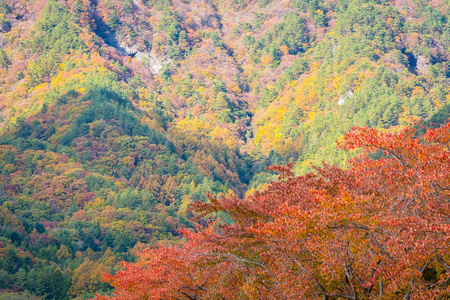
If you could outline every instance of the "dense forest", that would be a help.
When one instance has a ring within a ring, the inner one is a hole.
[[[379,202],[382,193],[409,197],[411,178],[388,190],[377,189],[376,185],[392,184],[392,178],[375,180],[365,189],[339,183],[329,186],[325,182],[370,177],[370,162],[357,163],[351,159],[365,153],[383,173],[383,163],[397,153],[351,141],[347,134],[354,126],[376,131],[381,136],[425,143],[432,148],[409,147],[410,153],[419,153],[419,170],[425,157],[434,155],[440,171],[448,169],[448,140],[433,139],[433,134],[449,132],[445,124],[450,115],[450,3],[445,0],[118,0],[0,0],[0,299],[91,299],[122,291],[126,297],[135,284],[119,285],[121,277],[106,276],[102,282],[102,274],[123,274],[144,260],[167,258],[167,268],[178,266],[201,282],[199,273],[191,273],[193,266],[206,264],[222,272],[223,265],[212,257],[210,261],[192,259],[192,264],[181,265],[172,259],[180,249],[214,249],[209,235],[217,234],[212,228],[231,228],[230,238],[248,247],[242,258],[251,251],[276,265],[277,253],[292,253],[282,248],[264,258],[264,250],[274,245],[260,242],[276,227],[257,227],[271,214],[280,214],[273,226],[283,224],[283,214],[305,214],[292,210],[278,212],[287,200],[269,196],[282,191],[286,180],[300,181],[299,188],[314,189],[336,199],[347,193],[355,214],[376,208],[357,204],[371,192]],[[235,294],[222,294],[220,288],[188,295],[197,299],[235,298],[244,299],[304,298],[343,294],[348,299],[360,299],[384,289],[377,287],[368,292],[372,278],[365,273],[364,284],[353,285],[359,296],[351,294],[348,277],[341,286],[337,274],[348,272],[334,267],[339,258],[322,258],[331,273],[320,274],[318,265],[308,265],[308,272],[315,273],[325,291],[288,289],[281,295],[267,271],[249,267],[246,274],[229,269],[222,274],[247,279],[247,287],[222,279]],[[398,280],[384,288],[390,300],[413,291],[416,286],[405,281],[422,282],[408,258],[395,266],[404,268],[405,274],[388,269],[396,267],[380,258],[378,277],[397,276]],[[439,252],[425,268],[430,284],[445,293],[449,253]],[[429,190],[449,191],[448,173],[434,174],[426,166],[422,175],[407,174],[415,178],[431,177],[418,199],[429,198]],[[434,238],[448,246],[448,232],[426,218],[415,238],[427,235],[426,225],[434,228]],[[278,276],[297,281],[297,267],[287,263]],[[247,227],[261,235],[254,240],[240,241],[235,235]],[[367,215],[370,225],[382,227],[395,218],[391,210],[384,220]],[[426,208],[436,212],[446,225],[445,210],[437,199]],[[333,232],[323,238],[340,246],[345,238]],[[367,237],[349,236],[352,244],[359,240],[370,253]],[[154,293],[156,299],[176,299],[184,296]],[[302,223],[292,223],[301,235],[310,235]],[[373,261],[364,261],[355,272],[372,266]],[[233,253],[231,244],[223,244],[219,250]],[[331,224],[316,219],[322,232]],[[423,265],[430,259],[427,252],[417,261]],[[239,221],[250,214],[255,217],[248,223]],[[293,241],[279,232],[283,244]],[[146,257],[146,248],[159,250]],[[448,200],[448,193],[432,197]],[[316,210],[308,222],[321,216]],[[274,294],[256,294],[266,288]],[[259,199],[260,208],[249,205]],[[384,245],[390,245],[387,237],[382,235]],[[376,143],[366,135],[367,143]]]

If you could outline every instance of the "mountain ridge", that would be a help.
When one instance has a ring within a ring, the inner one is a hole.
[[[118,269],[118,259],[133,261],[135,252],[146,245],[175,244],[184,240],[178,229],[193,226],[189,205],[196,200],[207,201],[206,193],[240,197],[265,189],[276,176],[265,167],[293,162],[296,174],[304,174],[323,161],[343,167],[359,152],[336,149],[336,144],[353,126],[368,126],[384,131],[397,132],[422,120],[443,124],[449,116],[449,89],[450,5],[444,1],[409,1],[355,0],[318,1],[297,0],[267,1],[193,1],[43,0],[24,1],[0,0],[0,207],[3,218],[0,224],[0,288],[13,292],[28,292],[43,299],[87,299],[97,292],[110,293],[110,285],[100,282],[100,273]],[[46,273],[54,275],[54,281],[36,280]],[[221,222],[232,222],[228,215],[220,214]],[[208,220],[200,219],[198,224],[205,225]]]

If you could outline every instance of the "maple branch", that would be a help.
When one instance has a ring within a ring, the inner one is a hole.
[[[380,279],[379,282],[379,297],[381,297],[384,293],[384,288],[382,279]]]
[[[309,273],[309,275],[313,278],[315,283],[319,289],[320,289],[323,294],[322,295],[324,296],[325,300],[328,299],[327,292],[325,288],[320,282],[314,274],[311,274],[311,272],[307,270],[299,263],[297,259],[294,259],[294,262],[301,268],[303,272]]]
[[[391,236],[395,236],[396,235],[392,232],[384,228],[378,227],[371,228],[365,225],[355,222],[351,223],[348,224],[352,226],[355,228],[363,229],[368,231],[372,229],[374,229],[378,231],[386,233]]]
[[[447,142],[447,143],[441,141],[441,138],[445,136],[446,136],[447,132],[443,130],[441,134],[437,136],[433,139],[426,143],[426,145],[428,145],[432,143],[438,143],[444,145],[442,146],[446,146],[447,149],[449,149],[450,143],[450,138]]]
[[[317,292],[316,295],[321,295],[327,297],[324,299],[330,299],[337,298],[335,299],[343,298],[355,300],[358,299],[351,296],[350,296],[342,294],[330,294],[322,292]]]
[[[249,267],[252,265],[258,266],[262,268],[270,274],[275,280],[277,284],[281,282],[280,281],[273,272],[270,271],[263,263],[256,261],[248,260],[229,253],[226,254],[213,252],[208,252],[210,253],[199,253],[200,255],[213,256],[221,256],[225,257],[232,258],[237,261],[243,263],[245,267]],[[230,262],[232,262],[231,259]]]
[[[369,236],[371,240],[383,254],[387,256],[391,261],[395,261],[393,257],[386,251],[384,247],[376,238],[370,231],[372,230],[371,228],[365,225],[357,223],[346,223],[348,224],[344,224],[332,226],[328,227],[332,229],[343,228],[347,228],[347,229],[351,228],[355,228],[360,229],[367,231],[367,235]],[[386,233],[394,237],[394,233],[386,229],[380,228],[381,227],[376,227],[375,229],[382,232]]]
[[[356,300],[359,299],[357,291],[354,283],[354,279],[353,272],[350,264],[349,266],[345,261],[344,263],[344,271],[349,281],[351,287],[353,291],[354,297],[352,298]]]
[[[442,267],[446,270],[446,272],[450,273],[450,265],[447,264],[440,254],[437,253],[437,250],[435,253],[436,261],[440,263]]]
[[[207,281],[204,282],[204,283],[200,285],[196,284],[195,285],[194,284],[195,288],[193,288],[184,284],[183,285],[184,288],[189,290],[196,291],[200,290],[203,291],[207,292],[208,290],[203,287],[207,284]],[[193,282],[193,279],[188,275],[188,276]]]
[[[404,300],[409,300],[411,296],[411,291],[413,284],[414,286],[415,280],[409,280],[410,283],[408,287],[408,291],[403,297]],[[428,266],[432,261],[433,259],[431,258],[424,264],[422,268],[419,269],[419,271],[422,275],[423,272]],[[437,252],[436,255],[438,255]]]
[[[188,299],[193,300],[198,300],[197,296],[192,296],[185,292],[181,292],[180,290],[180,293],[188,298]]]
[[[412,166],[406,163],[393,151],[380,146],[375,146],[375,148],[377,148],[381,150],[385,151],[394,157],[402,166],[412,168]]]

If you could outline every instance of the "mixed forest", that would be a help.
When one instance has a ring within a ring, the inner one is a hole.
[[[449,250],[450,130],[447,120],[450,116],[450,2],[443,0],[0,0],[0,299],[315,299],[434,299],[449,297],[450,254]]]

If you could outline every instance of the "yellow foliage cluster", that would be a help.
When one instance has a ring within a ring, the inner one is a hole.
[[[70,294],[73,298],[86,293],[87,292],[95,293],[97,285],[101,282],[102,274],[110,271],[108,267],[104,264],[100,262],[95,262],[86,257],[84,261],[78,268],[74,270],[74,273],[72,277],[72,284],[70,290]]]
[[[217,126],[210,132],[209,136],[211,140],[218,142],[218,143],[227,145],[230,149],[233,149],[238,146],[238,142],[237,141],[230,131],[226,128],[222,128],[218,126]]]
[[[175,126],[175,130],[182,132],[187,132],[201,135],[202,136],[207,136],[210,131],[212,127],[210,123],[201,120],[197,117],[186,117],[186,118],[179,120]]]

